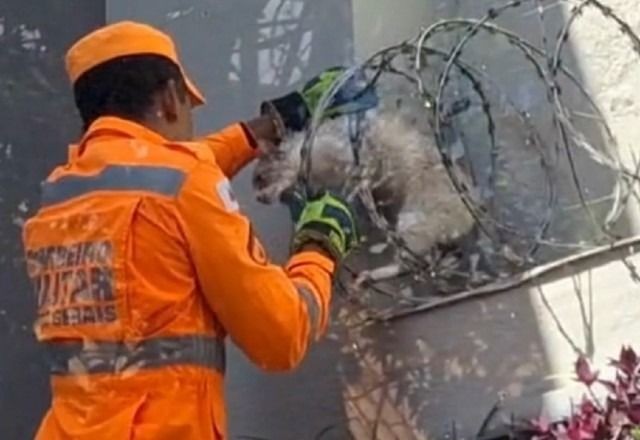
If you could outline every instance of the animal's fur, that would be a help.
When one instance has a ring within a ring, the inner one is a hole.
[[[367,171],[375,201],[386,219],[415,254],[424,255],[439,245],[449,245],[471,232],[474,225],[473,219],[455,189],[442,162],[431,135],[422,133],[404,117],[387,113],[369,117],[364,130],[359,154],[361,167]],[[352,146],[347,135],[345,117],[325,122],[319,129],[312,150],[312,163],[310,181],[313,187],[321,188],[340,189],[348,182],[348,177],[354,169],[355,161]],[[300,167],[300,152],[304,135],[296,134],[282,144],[278,151],[261,157],[254,171],[254,184],[258,200],[268,204],[277,201],[282,193],[295,183]],[[398,275],[402,270],[400,263],[363,273],[363,278],[385,279]]]

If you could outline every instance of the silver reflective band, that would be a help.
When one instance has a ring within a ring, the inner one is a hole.
[[[152,166],[114,166],[105,167],[99,174],[90,176],[69,175],[52,182],[44,182],[42,186],[42,205],[45,206],[59,203],[97,191],[145,191],[165,196],[176,197],[185,179],[185,173],[175,168]]]
[[[48,342],[44,344],[51,374],[58,375],[71,375],[133,372],[139,369],[150,369],[168,366],[185,365],[195,365],[210,368],[224,374],[225,366],[225,347],[223,341],[214,337],[200,336],[182,336],[151,339],[135,343],[115,342]]]
[[[318,304],[312,291],[306,286],[297,282],[295,285],[298,293],[306,305],[308,317],[310,325],[310,334],[309,339],[313,341],[319,331],[320,321],[320,312]]]

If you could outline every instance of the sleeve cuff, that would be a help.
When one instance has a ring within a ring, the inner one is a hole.
[[[238,140],[234,144],[234,151],[237,155],[238,162],[242,163],[246,163],[252,160],[258,156],[259,150],[257,147],[257,141],[246,126],[242,123],[236,123],[224,129],[224,131],[229,133],[232,138]]]
[[[244,122],[240,122],[242,123],[239,123],[249,144],[253,149],[257,149],[258,145],[257,141],[254,135],[249,128]]]
[[[286,269],[291,270],[298,266],[307,265],[311,264],[320,267],[328,273],[333,274],[336,268],[336,264],[334,261],[318,252],[308,251],[303,251],[292,256],[287,264]]]

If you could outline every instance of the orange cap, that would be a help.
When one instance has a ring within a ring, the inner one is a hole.
[[[83,37],[70,48],[66,55],[66,67],[69,78],[73,84],[79,77],[90,69],[117,57],[140,54],[154,54],[163,56],[174,62],[179,68],[185,81],[188,90],[197,106],[205,103],[204,96],[189,78],[178,59],[176,48],[172,39],[164,33],[150,26],[135,22],[125,21],[103,27]]]

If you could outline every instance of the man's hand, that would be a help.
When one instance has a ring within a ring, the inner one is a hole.
[[[272,117],[275,125],[290,131],[301,131],[305,129],[318,106],[323,96],[345,72],[345,67],[336,67],[326,70],[305,84],[301,91],[295,91],[284,96],[270,101],[263,102],[261,106],[261,113]],[[362,72],[358,72],[351,77],[338,91],[328,105],[323,116],[331,118],[352,113],[365,111],[374,108],[378,105],[378,97],[374,85],[370,83]]]
[[[292,247],[294,253],[299,252],[312,245],[316,245],[324,249],[337,263],[345,258],[358,241],[356,226],[351,209],[346,202],[327,192],[306,202],[300,210],[300,199],[294,200],[290,204],[293,219],[296,224]]]

